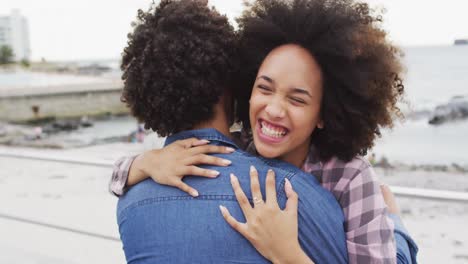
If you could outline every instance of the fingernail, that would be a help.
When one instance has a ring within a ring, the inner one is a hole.
[[[268,169],[268,173],[273,173],[273,170],[272,169]]]
[[[205,139],[201,139],[203,140],[200,140],[200,142],[207,143],[211,142],[210,141]]]
[[[256,170],[256,169],[252,164],[250,167],[250,172],[255,172]]]
[[[285,187],[287,192],[288,192],[293,190],[292,186],[290,182],[286,177],[285,179]]]
[[[231,182],[234,182],[236,178],[236,176],[235,175],[231,173],[230,176]]]
[[[218,171],[210,171],[211,176],[216,177],[221,173]]]
[[[198,197],[199,195],[199,194],[196,190],[192,190],[191,192],[190,190],[190,195],[194,197]]]
[[[229,160],[223,159],[222,162],[224,165],[230,165],[232,162]]]
[[[223,215],[225,215],[227,209],[223,206],[221,205],[219,205],[220,210]]]
[[[231,153],[235,151],[235,149],[230,147],[226,147],[226,151]]]

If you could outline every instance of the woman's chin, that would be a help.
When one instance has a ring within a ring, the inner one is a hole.
[[[265,158],[276,158],[280,156],[281,154],[277,149],[273,149],[268,147],[256,146],[256,150],[259,155]]]

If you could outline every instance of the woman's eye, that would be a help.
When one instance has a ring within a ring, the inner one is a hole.
[[[271,92],[271,89],[269,87],[262,85],[261,85],[256,86],[261,90],[267,92]]]
[[[294,97],[289,98],[295,103],[301,104],[305,104],[306,102],[302,99]]]

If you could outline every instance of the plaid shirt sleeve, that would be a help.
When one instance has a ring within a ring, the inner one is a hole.
[[[118,197],[122,195],[126,192],[127,188],[126,189],[126,184],[131,166],[137,155],[133,156],[119,158],[114,164],[112,175],[111,179],[109,183],[109,191],[113,194]]]
[[[349,263],[396,263],[396,246],[394,236],[394,228],[393,221],[388,217],[385,203],[375,173],[368,162],[362,158],[355,158],[349,162],[345,162],[333,157],[330,161],[323,163],[308,159],[309,164],[304,164],[304,169],[319,178],[323,187],[331,192],[340,204],[344,213]]]
[[[359,170],[349,182],[348,186],[343,192],[339,201],[343,209],[345,215],[347,244],[348,249],[349,263],[396,263],[396,246],[394,238],[394,228],[393,221],[388,217],[386,206],[381,193],[380,186],[371,167],[370,166],[362,170]]]

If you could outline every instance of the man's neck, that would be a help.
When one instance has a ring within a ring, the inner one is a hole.
[[[195,125],[193,128],[194,129],[214,128],[226,136],[230,138],[231,138],[229,127],[229,120],[226,113],[225,109],[224,109],[222,104],[217,104],[214,109],[214,114],[212,119],[207,121],[205,121]]]
[[[208,121],[208,122],[201,123],[193,127],[193,129],[200,129],[213,128],[217,130],[223,134],[224,135],[230,138],[231,137],[229,129],[230,128],[226,125],[222,125],[218,124],[215,122]]]

